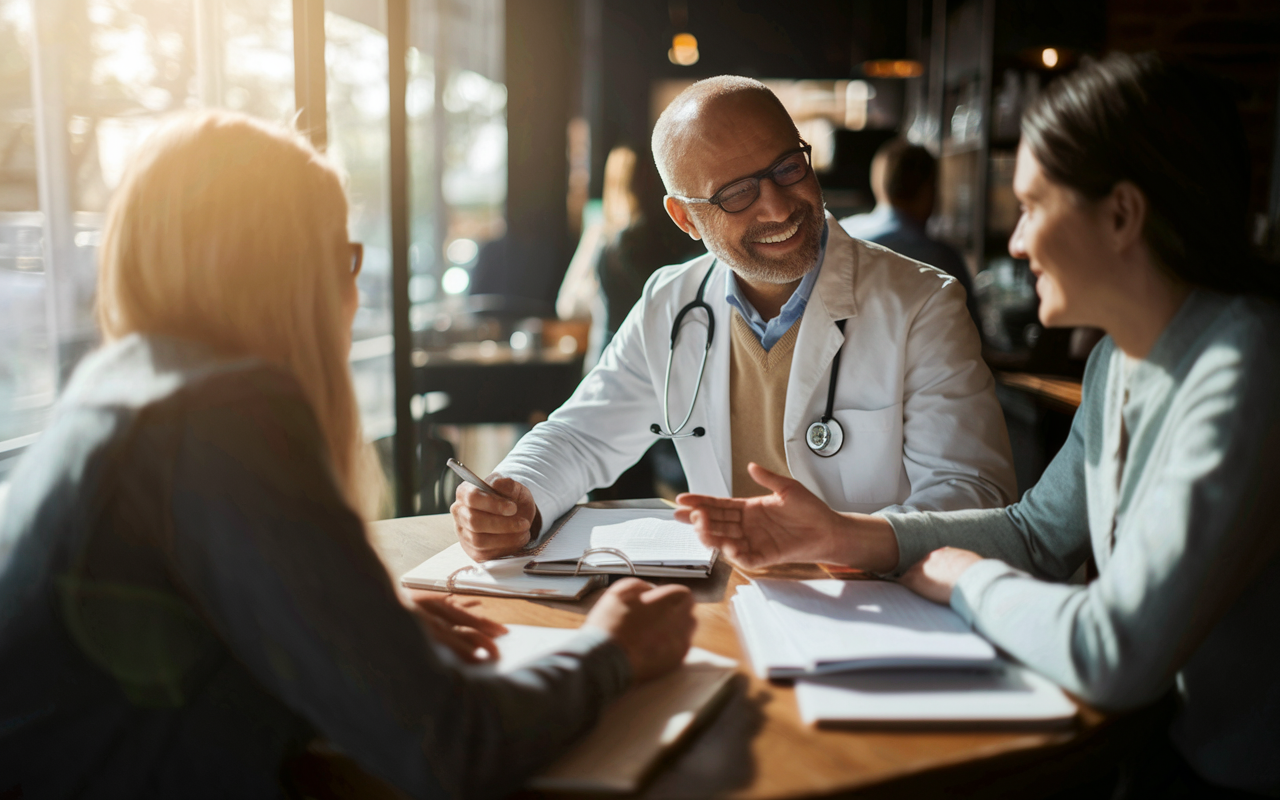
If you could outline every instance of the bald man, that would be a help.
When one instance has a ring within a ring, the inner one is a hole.
[[[463,548],[477,560],[513,553],[595,487],[608,486],[660,437],[673,438],[693,493],[746,498],[770,493],[747,472],[749,462],[801,483],[837,511],[930,510],[1001,507],[1016,499],[1006,427],[960,285],[944,272],[850,237],[825,212],[822,193],[810,166],[809,149],[778,99],[758,81],[726,76],[697,82],[674,100],[655,125],[652,149],[667,191],[665,209],[678,228],[707,246],[707,255],[656,271],[597,365],[563,406],[521,440],[489,479],[503,497],[495,497],[463,483],[452,508]]]

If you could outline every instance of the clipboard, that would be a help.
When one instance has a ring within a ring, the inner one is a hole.
[[[537,547],[528,553],[524,571],[532,575],[578,576],[583,575],[624,575],[644,577],[708,578],[719,556],[718,550],[702,546],[690,526],[675,521],[671,509],[600,508],[578,505],[557,520]],[[594,535],[597,525],[618,529],[600,537]],[[592,538],[600,538],[616,544],[592,544]],[[671,536],[669,547],[661,542],[663,536]],[[564,536],[575,537],[571,544]]]

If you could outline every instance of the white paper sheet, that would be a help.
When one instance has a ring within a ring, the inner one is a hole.
[[[581,508],[569,518],[536,558],[538,562],[577,561],[587,549],[605,547],[620,550],[635,563],[658,564],[674,566],[709,564],[715,552],[702,544],[691,526],[674,520],[674,510]],[[592,565],[621,564],[620,559],[603,553],[587,557]]]
[[[792,677],[812,671],[813,666],[804,654],[792,645],[790,639],[784,635],[778,627],[774,615],[757,587],[753,584],[740,585],[730,603],[734,624],[746,654],[756,675],[763,679]]]
[[[507,625],[508,633],[496,639],[501,656],[497,666],[498,671],[504,673],[510,672],[535,659],[554,652],[577,634],[578,628],[557,628],[511,624]],[[735,660],[693,646],[686,657],[685,664],[703,664],[731,668],[738,664]]]
[[[1035,673],[1017,666],[1006,664],[1000,669],[980,671],[899,670],[850,673],[796,680],[796,694],[801,716],[806,723],[998,723],[1062,723],[1075,718],[1076,707],[1057,686]]]
[[[899,584],[883,581],[858,581],[826,580],[792,581],[764,579],[754,582],[773,613],[777,629],[808,662],[812,669],[827,664],[847,663],[849,667],[994,665],[997,657],[993,646],[970,629],[952,609],[927,601]]]

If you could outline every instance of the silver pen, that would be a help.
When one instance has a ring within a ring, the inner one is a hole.
[[[475,486],[486,493],[504,499],[510,499],[500,493],[463,464],[451,457],[447,460],[446,465],[463,480]]]
[[[449,458],[446,464],[452,471],[465,481],[471,484],[487,494],[504,499],[512,499],[499,492],[460,462],[453,458]],[[540,537],[530,530],[530,539],[521,550],[512,555],[499,557],[503,559],[523,556],[536,547]]]

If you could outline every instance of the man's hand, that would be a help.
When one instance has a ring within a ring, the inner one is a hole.
[[[676,519],[692,524],[704,544],[721,550],[727,558],[747,569],[755,569],[781,563],[832,561],[830,554],[833,536],[845,519],[797,481],[778,475],[752,463],[748,465],[749,474],[760,485],[771,490],[773,494],[752,498],[719,498],[685,493],[677,497]]]
[[[525,486],[513,480],[494,473],[487,478],[486,482],[505,497],[495,497],[466,482],[461,483],[456,492],[456,498],[450,509],[462,548],[474,561],[484,561],[515,553],[533,537],[541,524],[541,518],[532,495]]]
[[[475,600],[461,600],[457,596],[427,591],[413,591],[408,593],[413,609],[428,629],[432,638],[448,647],[463,660],[469,663],[496,660],[499,654],[494,638],[507,632],[507,628],[501,624],[464,610],[463,606],[477,604]]]
[[[933,551],[923,559],[914,565],[897,580],[914,592],[934,602],[949,606],[952,590],[964,571],[983,558],[972,551],[949,547],[944,547]]]
[[[590,625],[606,631],[625,653],[631,665],[634,681],[640,682],[668,673],[680,665],[689,649],[696,624],[693,614],[693,597],[686,585],[670,584],[657,587],[636,578],[627,578],[617,582],[606,591],[588,614],[584,625]]]

